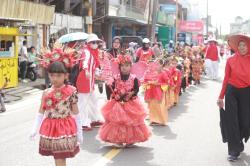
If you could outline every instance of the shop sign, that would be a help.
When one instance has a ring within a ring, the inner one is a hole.
[[[204,26],[202,21],[180,21],[179,26],[179,31],[186,32],[203,32],[203,28]]]

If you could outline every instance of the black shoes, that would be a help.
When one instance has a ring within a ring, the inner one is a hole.
[[[240,155],[241,154],[236,154],[238,155],[228,155],[228,159],[227,157],[228,161],[233,162],[237,161]]]

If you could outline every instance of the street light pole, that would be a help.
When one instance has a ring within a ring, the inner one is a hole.
[[[175,43],[177,43],[178,39],[177,40],[178,34],[178,14],[179,10],[178,7],[178,0],[176,0],[176,24],[175,37]]]

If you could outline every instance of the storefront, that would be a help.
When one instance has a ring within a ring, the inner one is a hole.
[[[48,34],[45,27],[53,23],[55,6],[47,6],[47,5],[18,0],[14,1],[6,0],[1,0],[0,11],[0,72],[0,89],[6,80],[8,81],[7,88],[15,87],[18,86],[18,52],[20,48],[18,48],[24,40],[28,40],[28,43],[33,42],[33,40],[37,43],[37,34],[34,29],[36,29],[35,27],[39,25],[43,26],[43,34]],[[28,38],[22,39],[18,37],[22,36],[31,36],[33,37],[32,33],[35,34],[33,38]],[[42,40],[46,41],[46,35],[44,35]]]
[[[8,28],[0,27],[0,43],[1,41],[0,50],[0,87],[2,87],[6,79],[8,82],[8,87],[16,87],[18,84],[18,36],[20,35],[18,32],[18,28]]]

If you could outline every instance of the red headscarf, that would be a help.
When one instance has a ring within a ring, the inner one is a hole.
[[[97,68],[98,67],[100,66],[99,57],[99,49],[98,48],[96,49],[92,49],[90,46],[90,44],[88,44],[87,47],[90,52],[90,54],[94,57],[96,64]]]

